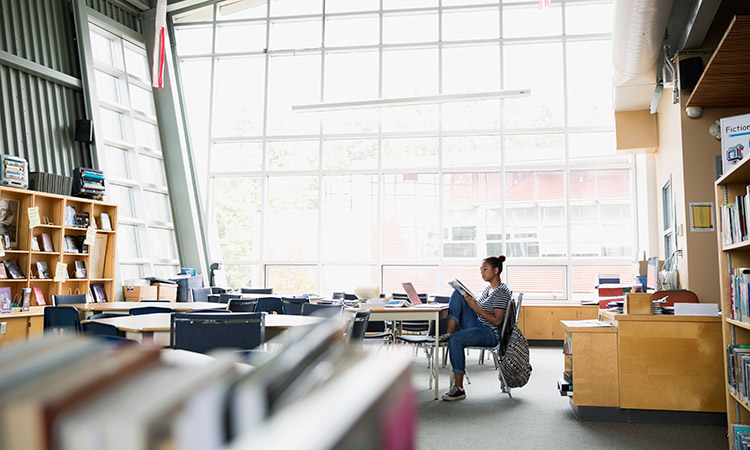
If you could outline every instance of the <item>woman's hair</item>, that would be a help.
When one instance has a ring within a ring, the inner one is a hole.
[[[487,258],[483,260],[483,263],[487,263],[488,264],[494,268],[499,268],[498,275],[502,273],[503,269],[503,263],[506,259],[507,258],[503,255],[498,255],[500,256],[492,256]]]

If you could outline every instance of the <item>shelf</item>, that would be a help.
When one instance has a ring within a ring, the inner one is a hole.
[[[52,282],[55,281],[51,278],[43,278],[45,279],[37,278],[33,278],[28,280],[31,282]]]
[[[732,398],[736,400],[736,402],[743,406],[746,410],[750,411],[750,404],[747,403],[747,401],[742,399],[737,395],[736,395],[728,386],[727,391]]]
[[[59,225],[49,224],[41,224],[36,226],[32,229],[42,228],[53,229],[58,229],[63,228]]]
[[[111,278],[90,278],[89,281],[94,282],[110,282],[114,280]]]
[[[750,158],[745,158],[728,172],[715,181],[716,186],[722,186],[732,184],[749,184],[750,176]]]
[[[6,282],[24,282],[29,281],[29,280],[25,278],[24,279],[20,279],[4,278],[6,279],[1,279],[1,281]]]
[[[693,106],[710,107],[748,107],[750,103],[750,92],[747,88],[750,83],[750,52],[747,47],[750,37],[750,16],[736,16],[731,23],[713,54],[686,104],[687,107]]]
[[[59,255],[59,252],[56,252],[34,251],[29,252],[33,255],[48,255],[46,256],[53,255]],[[24,253],[26,252],[21,252]]]
[[[14,249],[10,250],[5,250],[5,253],[8,254],[24,254],[29,253],[25,250],[21,250]]]
[[[728,323],[741,328],[748,330],[750,330],[750,323],[743,322],[733,319],[726,318],[728,319],[726,319],[727,323]]]
[[[726,245],[722,247],[722,251],[727,251],[746,250],[750,250],[750,241],[741,241],[743,242],[733,243],[735,244]]]

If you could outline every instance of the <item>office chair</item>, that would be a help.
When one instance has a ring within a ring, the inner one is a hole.
[[[429,323],[427,334],[415,334],[401,335],[397,336],[397,340],[404,343],[411,344],[423,349],[427,358],[430,375],[429,387],[432,389],[432,381],[437,375],[437,367],[433,367],[433,354],[435,347],[435,333],[433,321],[428,321]],[[447,333],[447,317],[439,319],[438,328],[440,336]],[[445,340],[437,345],[442,348],[447,348],[448,343]],[[443,364],[445,365],[446,354],[444,354],[444,360]]]
[[[133,308],[129,311],[131,315],[140,315],[160,313],[171,313],[174,311],[170,308],[160,307],[156,307],[149,306],[147,307],[141,307]]]
[[[85,294],[63,295],[54,294],[51,295],[52,305],[54,306],[58,306],[76,304],[87,304],[87,297]]]
[[[273,294],[273,288],[258,288],[242,287],[241,289],[241,293],[256,294]]]
[[[96,322],[83,322],[82,325],[83,331],[86,335],[97,336],[107,336],[120,337],[118,329],[115,325],[108,324]]]
[[[209,296],[212,292],[210,287],[206,288],[191,288],[192,296],[194,302],[209,302]]]
[[[263,297],[257,299],[256,312],[265,312],[270,313],[283,314],[283,306],[280,297]]]
[[[110,318],[114,318],[126,316],[129,314],[114,313],[108,312],[110,313],[104,312],[106,313],[100,313],[91,315],[86,318],[88,320],[101,319]]]
[[[82,332],[82,329],[77,309],[71,306],[48,306],[44,308],[43,329],[43,333],[51,333],[58,334],[73,333],[77,334]]]
[[[237,299],[242,297],[242,295],[237,293],[221,293],[220,295],[219,293],[219,298],[218,302],[221,303],[227,303],[232,299]]]
[[[228,306],[227,310],[234,312],[255,312],[257,304],[258,303],[256,299],[247,299],[235,298],[229,300]]]
[[[512,317],[512,322],[507,326],[512,327],[516,323],[520,317],[522,300],[523,298],[523,293],[519,293],[517,300],[513,304],[513,309],[510,314],[515,317]],[[495,351],[496,348],[490,347],[471,347],[480,349],[479,364],[484,364],[484,354],[485,350],[491,351],[493,358],[494,364],[496,370],[498,367],[498,355]],[[505,327],[506,318],[504,318],[502,327]],[[506,316],[510,308],[510,302],[507,310],[506,308]],[[501,340],[503,336],[501,333]],[[501,331],[505,328],[501,328]]]
[[[343,312],[343,305],[336,305],[314,304],[309,302],[302,304],[301,309],[301,316],[308,316],[312,315],[320,317],[327,317],[325,318],[333,317],[339,315]]]
[[[301,315],[301,309],[303,304],[309,303],[309,299],[305,298],[298,298],[282,297],[281,300],[283,310],[283,314],[290,315]]]
[[[349,341],[350,345],[362,344],[369,320],[370,314],[370,310],[365,310],[361,311],[356,311],[352,318],[349,330]]]
[[[172,348],[204,353],[220,348],[253,349],[259,346],[264,342],[265,321],[265,314],[256,312],[246,313],[210,314],[180,313],[174,313],[171,318],[170,342]]]

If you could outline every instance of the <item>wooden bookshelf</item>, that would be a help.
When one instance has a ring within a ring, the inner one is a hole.
[[[101,283],[109,301],[114,301],[114,291],[117,209],[115,204],[86,199],[8,187],[0,187],[0,199],[10,205],[15,215],[14,221],[16,238],[10,249],[5,249],[5,257],[0,257],[0,262],[15,258],[25,277],[20,279],[0,279],[0,287],[9,287],[14,302],[21,297],[23,288],[41,288],[46,304],[51,304],[51,294],[90,294],[91,283]],[[87,227],[65,222],[65,211],[71,211],[70,207],[81,213],[88,213],[90,219],[94,219],[97,225],[95,250],[84,253],[66,251],[66,236],[77,236],[81,239],[86,235]],[[29,229],[28,207],[38,207],[41,225]],[[54,281],[55,269],[58,263],[66,263],[69,278],[61,282]],[[109,214],[111,231],[101,230],[101,222],[100,218],[102,213]],[[50,278],[39,278],[37,261],[46,264]],[[85,264],[86,274],[77,279],[74,269],[77,261]],[[52,245],[52,251],[44,251],[44,234]],[[39,250],[33,249],[32,244],[33,238],[39,243]],[[93,262],[99,269],[92,267]]]

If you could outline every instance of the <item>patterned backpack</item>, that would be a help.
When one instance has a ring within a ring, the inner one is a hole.
[[[500,348],[499,367],[499,371],[498,378],[502,381],[503,376],[508,388],[522,387],[528,382],[532,369],[530,362],[528,341],[523,334],[514,321],[510,333],[506,332],[503,337]],[[510,307],[506,313],[515,315],[515,307]],[[512,302],[511,305],[515,306]]]

